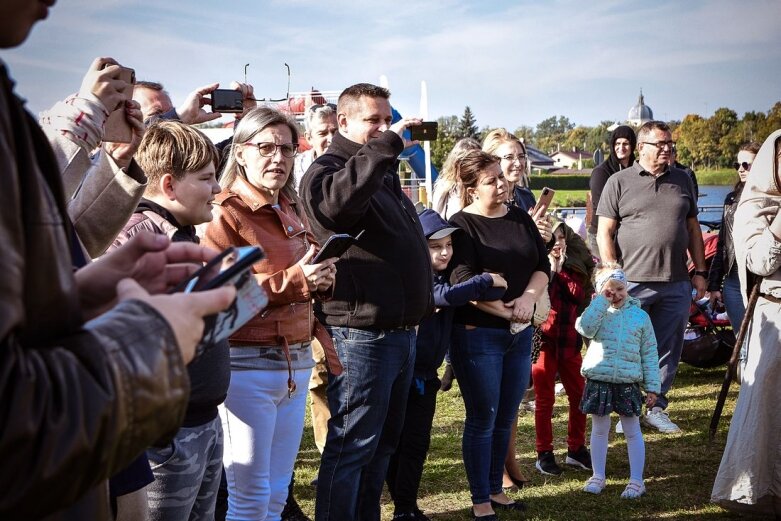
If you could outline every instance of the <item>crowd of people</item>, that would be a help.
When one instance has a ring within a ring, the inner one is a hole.
[[[758,419],[778,399],[781,236],[781,131],[740,149],[735,166],[741,179],[726,200],[717,258],[708,272],[698,219],[696,178],[676,163],[670,127],[655,120],[637,129],[618,127],[610,138],[610,156],[592,174],[593,225],[584,237],[535,207],[525,143],[503,128],[488,132],[482,141],[462,140],[451,150],[434,191],[434,209],[418,209],[402,192],[397,157],[410,143],[405,130],[422,122],[416,117],[393,121],[389,90],[363,82],[346,88],[335,104],[313,104],[306,109],[303,136],[311,148],[299,154],[299,124],[274,108],[256,106],[252,85],[232,83],[243,99],[231,138],[215,145],[193,125],[219,117],[205,109],[218,83],[197,88],[176,108],[160,82],[126,83],[115,59],[96,58],[76,92],[34,119],[26,110],[4,65],[0,72],[0,167],[5,180],[0,216],[2,284],[0,455],[3,461],[0,515],[3,519],[305,520],[292,492],[308,394],[320,462],[314,516],[317,521],[379,520],[381,495],[386,484],[394,503],[394,520],[428,520],[418,501],[439,393],[457,380],[465,410],[462,452],[475,520],[518,518],[528,506],[510,495],[528,482],[516,460],[517,415],[525,392],[535,389],[536,470],[553,477],[563,472],[553,447],[552,419],[556,379],[560,378],[569,403],[565,465],[592,472],[581,490],[595,495],[604,492],[611,412],[618,413],[629,456],[629,480],[620,497],[634,501],[645,495],[643,425],[663,433],[681,432],[667,412],[692,298],[723,299],[734,324],[750,313],[752,330],[742,356],[741,391],[712,499],[730,509],[779,516],[778,420]],[[266,255],[250,269],[269,303],[226,340],[202,342],[205,321],[235,301],[232,285],[198,292],[176,291],[182,282],[226,248],[260,246]],[[1,1],[0,48],[20,46],[41,13]],[[340,257],[318,258],[317,251],[335,233],[360,238]],[[119,111],[131,133],[127,143],[105,141],[106,120]],[[759,297],[754,306],[743,306],[752,289]],[[750,437],[754,452],[740,451]]]

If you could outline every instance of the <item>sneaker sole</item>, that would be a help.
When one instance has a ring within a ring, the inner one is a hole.
[[[592,468],[585,465],[581,462],[568,456],[567,457],[565,461],[565,464],[585,470],[591,471],[593,469]]]
[[[554,473],[548,472],[542,469],[541,465],[540,465],[538,460],[535,464],[535,468],[541,473],[545,475],[554,476],[558,477],[559,476],[562,474],[561,470],[558,474]]]

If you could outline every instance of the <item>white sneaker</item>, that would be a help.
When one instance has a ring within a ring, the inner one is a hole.
[[[554,388],[554,392],[556,396],[562,395],[565,393],[565,389],[563,383],[556,383]]]
[[[619,434],[624,434],[623,425],[620,418],[615,427],[615,432]]]
[[[648,426],[658,430],[663,433],[676,433],[681,432],[681,429],[669,419],[668,413],[664,410],[658,407],[654,407],[642,417],[643,423]]]

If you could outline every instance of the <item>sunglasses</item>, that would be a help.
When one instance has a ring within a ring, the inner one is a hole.
[[[752,167],[752,163],[744,162],[740,163],[738,162],[734,162],[732,166],[733,166],[734,169],[739,171],[741,168],[745,171],[749,171]]]

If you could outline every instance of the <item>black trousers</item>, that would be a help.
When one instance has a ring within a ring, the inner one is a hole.
[[[436,406],[436,398],[440,385],[439,378],[434,378],[423,381],[421,387],[413,378],[408,399],[404,424],[398,447],[390,459],[386,480],[389,491],[394,501],[395,513],[402,513],[413,512],[417,507],[417,498],[424,464],[430,444],[433,419]]]

